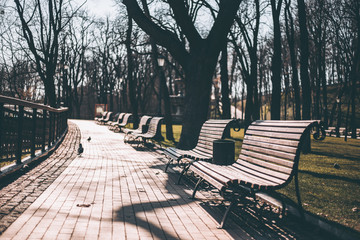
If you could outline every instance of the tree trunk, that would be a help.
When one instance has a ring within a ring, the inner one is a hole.
[[[246,85],[247,93],[246,98],[245,115],[245,127],[247,128],[251,123],[253,119],[252,117],[253,115],[253,109],[254,111],[253,102],[253,88],[252,81],[249,81]]]
[[[160,83],[159,90],[161,87],[161,91],[159,91],[160,104],[159,108],[160,107],[161,109],[161,96],[164,104],[165,113],[164,118],[166,126],[166,138],[171,141],[174,141],[172,125],[171,103],[169,92],[168,88],[166,84],[166,79],[164,73],[164,72],[158,65],[158,49],[155,42],[152,37],[150,37],[150,41],[152,50],[152,60],[154,67],[155,65],[157,75],[159,78]],[[150,17],[149,9],[148,8],[147,2],[146,0],[142,0],[142,3],[144,10],[146,16]],[[162,92],[162,97],[160,94],[160,92]],[[170,87],[171,89],[171,85],[170,83]]]
[[[274,47],[273,51],[274,51],[272,59],[272,76],[271,81],[272,79],[272,89],[271,112],[271,120],[279,120],[280,118],[281,84],[281,65],[282,67],[281,60],[281,35],[279,18],[280,14],[282,0],[279,0],[277,4],[275,0],[271,0],[272,11],[274,30]]]
[[[218,58],[207,58],[205,54],[196,54],[191,59],[185,69],[186,79],[187,84],[186,84],[185,107],[183,120],[181,138],[178,147],[182,149],[191,149],[196,145],[202,124],[206,121],[209,107],[211,89],[212,85],[212,81],[208,81],[213,77],[213,68],[214,70]],[[197,67],[197,63],[203,61],[203,67],[201,68]]]
[[[163,71],[161,71],[160,76],[160,85],[162,92],[164,105],[165,113],[164,118],[166,126],[166,138],[171,141],[174,141],[172,125],[171,105],[171,102],[167,85],[166,86],[166,81],[165,76]]]
[[[360,52],[359,54],[360,48],[360,16],[356,16],[358,17],[357,28],[358,32],[357,33],[357,37],[354,41],[354,45],[356,45],[354,49],[354,53],[353,60],[351,75],[352,84],[351,101],[351,109],[352,107],[351,116],[351,125],[350,123],[352,133],[351,137],[356,139],[356,120],[357,122],[356,115],[356,102],[357,82],[359,78],[360,80]]]
[[[299,27],[300,29],[300,50],[301,54],[300,63],[300,71],[302,90],[303,103],[302,114],[302,119],[307,120],[311,119],[311,92],[309,74],[308,70],[309,68],[308,59],[309,61],[309,46],[308,33],[306,21],[306,12],[304,0],[297,0],[298,4]]]
[[[46,76],[46,80],[42,82],[44,82],[45,91],[45,95],[48,101],[48,104],[52,107],[56,107],[56,94],[54,81],[52,76],[50,74]]]
[[[131,48],[131,44],[132,24],[132,19],[130,15],[128,17],[128,27],[126,37],[126,47],[127,53],[128,71],[127,78],[129,85],[129,96],[132,109],[133,124],[133,128],[137,128],[138,126],[138,104],[136,96],[136,82],[135,84],[136,79],[133,76],[134,63],[133,62],[133,56]]]
[[[228,76],[228,72],[227,55],[228,57],[227,50],[227,44],[225,44],[224,48],[223,48],[220,62],[221,74],[221,89],[222,109],[222,118],[225,119],[230,119],[231,117],[230,105],[229,92],[229,83],[228,85],[229,80]]]
[[[291,14],[290,7],[290,1],[288,2],[286,1],[285,21],[286,27],[286,33],[289,46],[291,66],[292,70],[292,85],[294,93],[295,99],[295,113],[294,117],[296,121],[301,119],[300,105],[301,106],[300,92],[299,85],[298,73],[297,62],[297,57],[295,49],[295,42],[294,37],[295,33],[294,28],[293,18]]]

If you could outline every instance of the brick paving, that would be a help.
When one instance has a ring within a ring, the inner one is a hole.
[[[76,152],[73,151],[80,140],[80,132],[78,127],[74,124],[70,123],[68,132],[62,143],[61,147],[55,150],[51,156],[45,160],[32,163],[25,169],[19,173],[13,174],[5,179],[1,179],[0,188],[0,235],[37,199],[64,170],[76,156]]]
[[[6,193],[0,192],[4,196],[18,199],[13,210],[26,202],[32,202],[19,199],[32,196],[33,203],[29,206],[22,207],[26,210],[12,218],[17,220],[1,235],[0,239],[147,239],[321,239],[321,233],[295,221],[275,221],[258,219],[257,214],[249,210],[239,210],[230,220],[228,229],[216,229],[225,207],[212,197],[217,196],[209,192],[199,190],[196,201],[188,199],[192,192],[193,182],[185,179],[185,185],[175,185],[178,174],[172,171],[164,173],[165,161],[158,153],[144,149],[136,149],[123,143],[123,134],[113,133],[104,126],[97,125],[92,121],[72,120],[80,129],[82,142],[85,150],[81,157],[75,157],[79,134],[74,125],[70,124],[69,133],[61,146],[49,159],[58,159],[59,163],[53,163],[53,167],[45,168],[51,163],[37,166],[34,174],[30,171],[20,178],[1,190],[8,189]],[[27,194],[29,190],[12,195],[13,189],[21,189],[24,182],[29,182],[29,187],[36,195]],[[46,182],[47,186],[38,184],[30,184],[31,181],[40,181]],[[34,175],[38,171],[44,171],[41,175]],[[92,139],[90,142],[85,141],[90,135]],[[9,208],[12,204],[3,204]]]

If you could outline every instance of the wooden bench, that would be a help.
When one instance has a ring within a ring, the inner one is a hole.
[[[109,111],[109,113],[108,111],[105,117],[105,118],[99,120],[98,123],[102,125],[106,124],[109,120],[110,121],[111,118],[113,114],[113,112]]]
[[[146,133],[136,133],[132,134],[134,140],[130,143],[137,143],[137,147],[141,144],[146,144],[148,140],[153,141],[155,141],[161,144],[160,141],[163,141],[164,139],[161,133],[161,123],[163,119],[163,117],[153,117],[150,122],[149,125],[148,129]]]
[[[232,208],[239,203],[247,203],[247,197],[252,197],[256,203],[255,193],[270,193],[277,189],[282,188],[291,182],[292,178],[295,177],[295,187],[298,204],[301,209],[301,203],[298,182],[298,165],[301,148],[305,140],[309,138],[310,131],[314,126],[320,127],[319,121],[256,121],[251,124],[246,132],[242,146],[241,152],[237,161],[230,165],[222,166],[203,161],[196,161],[192,163],[190,168],[199,178],[193,192],[193,199],[200,184],[204,180],[216,188],[225,199],[231,202],[223,217],[219,228],[224,227],[228,215]]]
[[[144,133],[149,129],[147,129],[152,117],[150,116],[145,115],[141,117],[138,128],[136,129],[128,129],[130,128],[123,129],[123,131],[125,134],[124,139],[124,143],[126,143],[129,141],[133,140],[132,137],[133,135],[131,134],[139,134]]]
[[[122,128],[123,128],[128,124],[130,123],[130,118],[131,120],[132,114],[130,113],[126,113],[123,117],[122,122],[117,124],[115,124],[115,128],[114,131],[116,132],[120,132]]]
[[[108,119],[110,120],[106,122],[105,125],[109,125],[108,126],[117,121],[118,117],[119,117],[120,113],[114,113],[116,114],[113,113],[110,119]]]
[[[224,139],[225,137],[229,137],[230,130],[229,132],[230,127],[234,125],[237,121],[234,119],[211,119],[206,121],[203,125],[199,134],[197,145],[193,149],[189,150],[182,150],[177,148],[171,147],[164,150],[164,154],[168,160],[165,168],[165,172],[166,172],[170,164],[175,161],[179,163],[182,158],[189,158],[194,160],[198,160],[211,161],[213,157],[213,141],[219,139]]]
[[[121,123],[124,117],[125,113],[120,113],[116,119],[114,119],[116,120],[112,122],[108,122],[108,125],[107,123],[109,130],[115,130],[116,126],[116,125]]]
[[[108,112],[106,111],[102,113],[101,116],[102,117],[95,117],[94,119],[96,122],[97,124],[100,120],[105,119],[105,117],[106,117]]]
[[[328,127],[327,131],[326,129],[325,131],[327,136],[333,136],[331,135],[336,134],[336,128],[334,127]]]

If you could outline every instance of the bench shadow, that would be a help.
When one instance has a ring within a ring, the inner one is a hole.
[[[358,162],[359,160],[359,158],[357,157],[353,157],[345,156],[341,154],[331,153],[332,154],[320,151],[312,150],[311,153],[312,154],[320,156],[324,156],[328,157],[339,158],[348,159],[346,160]]]
[[[179,174],[170,167],[170,172],[166,173],[168,177],[164,188],[175,198],[162,201],[154,201],[125,205],[118,209],[114,210],[115,221],[126,222],[135,225],[148,231],[152,234],[153,238],[168,239],[177,239],[180,237],[175,233],[171,232],[161,227],[161,220],[156,224],[146,220],[145,215],[149,213],[149,216],[158,209],[185,205],[192,201],[197,201],[202,208],[214,219],[219,223],[222,217],[225,212],[226,206],[222,201],[221,197],[214,200],[212,197],[193,200],[184,198],[191,196],[185,189],[193,189],[195,185],[195,179],[188,177],[183,177],[183,186],[179,187],[174,186]],[[256,210],[245,208],[238,208],[230,214],[228,226],[225,230],[232,237],[236,239],[240,237],[244,239],[292,239],[296,238],[317,239],[332,239],[332,237],[320,230],[298,220],[290,220],[286,215],[285,219],[281,219],[272,214],[267,218],[260,217]],[[161,155],[156,158],[156,163],[149,168],[156,169],[163,172],[165,168],[166,162]],[[176,223],[172,223],[175,230],[176,228]],[[134,170],[139,172],[139,169]],[[148,149],[146,151],[153,151]]]
[[[314,177],[326,179],[339,180],[345,181],[350,183],[354,183],[360,185],[360,179],[354,179],[342,176],[338,176],[330,174],[326,174],[313,172],[306,170],[300,170],[299,168],[298,172],[310,175]]]

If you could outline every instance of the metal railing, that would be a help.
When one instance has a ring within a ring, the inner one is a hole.
[[[0,95],[0,167],[6,163],[10,163],[16,161],[16,165],[22,164],[22,159],[25,156],[35,157],[37,151],[45,152],[51,148],[67,131],[67,122],[68,108],[61,108],[57,109],[45,105],[33,103],[26,101]]]

